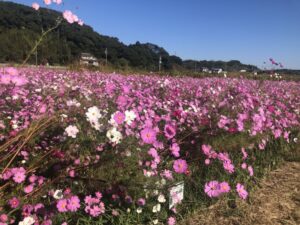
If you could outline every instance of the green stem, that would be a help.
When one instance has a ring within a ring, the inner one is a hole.
[[[46,35],[47,35],[52,31],[54,30],[61,24],[62,20],[63,19],[59,19],[59,21],[58,19],[56,25],[50,28],[46,31],[44,32],[43,30],[42,34],[39,39],[36,43],[34,47],[31,50],[24,61],[23,62],[21,66],[24,66],[27,62],[31,56],[36,50],[37,48],[41,43]]]

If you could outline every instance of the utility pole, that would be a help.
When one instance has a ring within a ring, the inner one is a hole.
[[[196,73],[197,66],[197,62],[195,62],[195,71]]]
[[[159,73],[161,70],[161,56],[159,56]]]
[[[107,59],[108,51],[106,47],[105,51],[106,59],[106,67],[107,65]]]

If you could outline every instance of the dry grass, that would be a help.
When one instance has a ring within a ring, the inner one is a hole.
[[[225,199],[220,201],[209,208],[196,211],[185,220],[181,222],[181,225],[219,225],[252,225],[256,224],[265,225],[293,225],[300,224],[300,161],[296,162],[286,162],[279,168],[269,173],[260,183],[260,188],[252,191],[248,202],[246,202],[239,200],[230,207]]]

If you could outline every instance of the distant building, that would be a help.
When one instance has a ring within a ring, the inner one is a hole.
[[[99,67],[99,64],[98,59],[91,54],[89,53],[81,53],[80,61],[80,65],[92,66]]]
[[[219,68],[212,68],[212,72],[214,73],[218,73],[218,74],[222,73],[223,69]]]
[[[245,69],[239,71],[242,73],[248,72],[246,71],[248,70],[243,70]]]
[[[203,67],[202,70],[202,72],[204,72],[208,73],[210,71],[207,67]]]

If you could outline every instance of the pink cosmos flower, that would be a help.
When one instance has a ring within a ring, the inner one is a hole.
[[[205,184],[205,193],[210,197],[218,197],[220,194],[220,189],[219,182],[217,181],[211,181]]]
[[[28,81],[25,77],[19,76],[11,76],[11,84],[12,82],[15,86],[20,87],[18,86],[23,86],[28,83]]]
[[[5,72],[12,76],[18,76],[19,73],[18,70],[12,67],[9,67],[5,69]]]
[[[3,84],[7,85],[11,83],[11,76],[10,75],[2,74],[0,78],[0,82]]]
[[[157,150],[154,148],[150,148],[148,152],[148,154],[154,158],[157,158],[158,156]]]
[[[180,152],[179,154],[180,149],[179,145],[177,143],[173,143],[171,146],[171,151],[173,156],[176,157],[180,157]]]
[[[222,182],[219,184],[220,192],[225,193],[231,192],[230,191],[231,189],[228,183],[226,182]]]
[[[39,10],[40,7],[38,3],[34,2],[33,4],[32,2],[32,8],[36,10]]]
[[[83,20],[79,19],[78,21],[78,25],[83,26],[84,24]]]
[[[5,214],[1,214],[0,217],[0,222],[4,223],[8,222],[8,216]]]
[[[14,174],[13,179],[16,183],[22,183],[25,179],[26,178],[25,173],[21,171],[18,171]]]
[[[202,151],[206,156],[210,156],[211,150],[212,149],[210,145],[202,145]]]
[[[144,198],[140,198],[137,200],[137,204],[140,206],[144,206],[146,202]]]
[[[72,212],[76,212],[80,207],[80,199],[76,196],[72,196],[69,200],[68,198],[67,205],[67,209]]]
[[[98,199],[100,200],[103,196],[101,192],[96,192],[95,194]]]
[[[143,141],[147,144],[153,144],[156,140],[156,131],[154,129],[150,128],[144,128],[141,132],[141,137]]]
[[[99,205],[93,205],[92,207],[88,207],[88,210],[85,211],[88,211],[91,216],[96,217],[104,213],[105,213],[105,207],[103,202],[100,202]]]
[[[24,188],[24,192],[27,193],[27,194],[32,192],[34,187],[33,185],[29,185]]]
[[[224,161],[223,164],[224,169],[230,173],[230,174],[234,172],[235,170],[235,168],[233,164],[229,161]]]
[[[253,176],[254,174],[253,167],[252,166],[248,166],[248,171],[250,176]]]
[[[210,159],[205,159],[205,165],[209,165],[210,163]]]
[[[63,12],[63,16],[65,20],[66,19],[68,23],[72,24],[73,22],[74,24],[74,20],[73,13],[69,10],[67,10]]]
[[[237,191],[240,198],[244,200],[247,198],[248,194],[248,192],[247,192],[242,184],[238,183],[236,186],[236,191]]]
[[[16,197],[13,197],[13,198],[9,200],[9,203],[10,207],[15,209],[16,208],[19,206],[20,202]]]
[[[125,121],[125,117],[124,113],[118,111],[118,112],[115,113],[113,118],[115,122],[119,125],[123,123]]]
[[[246,169],[247,168],[247,164],[246,163],[242,163],[241,167],[242,169]]]
[[[68,210],[67,206],[68,204],[67,199],[62,199],[58,200],[58,201],[56,205],[57,208],[59,212],[67,212]]]
[[[173,180],[173,176],[172,171],[168,170],[164,170],[161,174],[161,176],[167,179],[168,180]]]
[[[177,160],[175,160],[173,164],[173,168],[175,172],[181,174],[186,173],[186,172],[188,168],[188,166],[185,160],[179,159]]]
[[[164,132],[165,136],[169,139],[173,138],[176,134],[176,131],[174,126],[169,124],[166,124],[164,128]]]
[[[12,170],[7,169],[2,175],[2,179],[6,180],[10,179],[13,175],[14,174],[10,171]]]
[[[245,152],[245,148],[243,148],[241,149],[243,156],[242,160],[243,158],[243,160],[247,159],[248,155],[246,151]]]
[[[62,0],[54,0],[52,1],[58,5],[60,5],[62,2]]]
[[[176,223],[176,219],[173,217],[169,217],[168,220],[168,225],[175,225]]]
[[[44,0],[44,4],[49,5],[52,3],[52,0]]]

